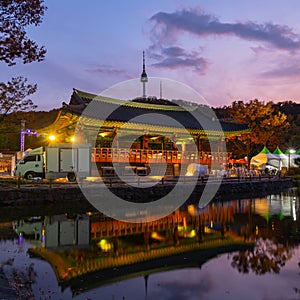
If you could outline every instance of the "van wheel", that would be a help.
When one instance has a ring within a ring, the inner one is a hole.
[[[28,180],[30,180],[34,178],[35,177],[36,177],[35,173],[33,172],[28,172],[25,174],[25,178]]]
[[[76,180],[76,175],[73,173],[68,173],[67,177],[69,182],[75,182]]]

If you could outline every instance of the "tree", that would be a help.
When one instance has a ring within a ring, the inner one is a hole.
[[[26,111],[31,109],[35,109],[37,107],[31,99],[27,99],[26,97],[34,93],[37,89],[37,84],[27,84],[27,79],[22,77],[16,77],[6,83],[0,82],[0,124],[7,115],[7,114],[12,113],[18,111]]]
[[[0,152],[5,149],[6,150],[13,150],[18,151],[20,148],[20,140],[21,120],[26,120],[25,128],[34,131],[38,131],[38,129],[51,125],[57,117],[59,111],[58,109],[54,109],[50,111],[32,111],[22,112],[20,111],[8,114],[5,118],[5,122],[0,122]],[[35,135],[25,135],[25,148],[36,148],[41,146],[45,144],[45,137],[43,136],[36,137]]]
[[[40,47],[32,40],[27,37],[26,27],[31,25],[38,26],[41,24],[46,8],[44,4],[44,0],[0,0],[0,62],[4,62],[9,66],[15,65],[17,59],[22,59],[24,64],[30,63],[34,61],[43,61],[46,51],[44,46]],[[37,88],[37,84],[27,84],[27,79],[22,77],[16,77],[5,83],[0,81],[0,123],[10,113],[17,111],[25,111],[29,109],[35,109],[37,106],[33,104],[32,100],[25,98],[35,92]]]
[[[267,239],[260,239],[255,242],[255,246],[253,250],[240,251],[239,253],[233,255],[231,265],[232,267],[237,269],[241,273],[248,273],[251,271],[258,275],[262,275],[268,273],[279,273],[281,268],[285,265],[288,260],[292,258],[293,249],[291,245],[287,246],[283,245],[276,241]]]
[[[256,99],[245,103],[242,101],[234,101],[231,106],[227,108],[229,116],[236,122],[247,124],[251,132],[247,135],[243,135],[233,142],[232,146],[240,154],[248,157],[248,161],[250,162],[251,158],[256,154],[263,145],[274,148],[279,145],[283,136],[285,131],[289,126],[286,115],[281,112],[274,109],[272,102],[265,103]]]
[[[46,8],[43,0],[0,0],[0,60],[6,63],[10,66],[16,64],[15,60],[19,58],[22,59],[24,64],[33,62],[34,61],[40,61],[44,59],[46,51],[44,46],[40,47],[32,40],[27,37],[26,27],[30,25],[38,26],[41,24]]]

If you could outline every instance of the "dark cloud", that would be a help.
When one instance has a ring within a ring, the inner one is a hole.
[[[182,56],[186,54],[185,53],[184,49],[183,49],[179,47],[167,47],[169,48],[164,48],[162,52],[164,54],[168,56],[174,57],[178,56]]]
[[[174,69],[178,67],[185,67],[190,68],[194,70],[203,74],[206,70],[208,66],[209,62],[202,57],[201,58],[199,53],[195,52],[189,53],[182,48],[178,47],[167,47],[163,48],[161,46],[158,50],[153,48],[149,51],[151,52],[151,57],[159,61],[159,62],[152,64],[152,66],[156,67]]]
[[[167,57],[158,63],[152,64],[153,66],[157,67],[161,67],[173,69],[179,67],[190,67],[201,72],[203,74],[206,69],[208,64],[206,60],[202,58],[193,58]]]
[[[242,39],[249,40],[259,41],[267,43],[279,49],[290,50],[298,50],[300,47],[300,35],[293,32],[293,30],[287,26],[269,23],[260,24],[253,22],[248,22],[224,23],[214,16],[202,12],[197,10],[183,10],[171,13],[160,12],[152,16],[150,20],[155,23],[152,33],[157,40],[157,42],[164,43],[173,39],[178,35],[178,32],[182,31],[194,34],[198,36],[207,36],[211,35],[218,36],[226,36],[230,35],[238,37]]]

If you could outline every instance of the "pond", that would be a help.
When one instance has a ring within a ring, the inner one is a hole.
[[[262,198],[244,199],[212,203],[207,207],[201,210],[194,206],[184,207],[165,218],[148,224],[131,224],[114,221],[96,212],[77,209],[51,210],[51,215],[46,215],[41,211],[33,216],[19,214],[18,218],[11,219],[7,217],[0,225],[0,298],[8,299],[161,299],[299,299],[300,295],[299,199],[295,190],[292,189],[279,195],[271,195]]]

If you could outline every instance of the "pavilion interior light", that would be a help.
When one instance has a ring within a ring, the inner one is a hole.
[[[99,134],[101,137],[105,137],[109,135],[111,133],[109,132],[102,132]]]

